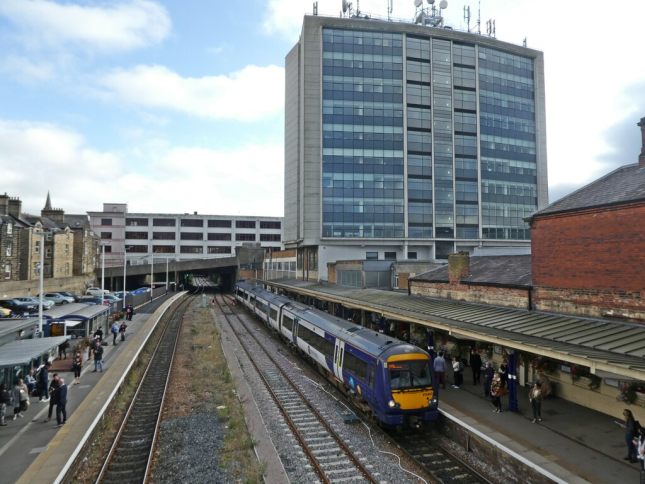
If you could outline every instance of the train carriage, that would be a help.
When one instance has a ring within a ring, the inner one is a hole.
[[[350,396],[360,408],[384,425],[417,427],[424,423],[436,420],[438,413],[438,396],[433,385],[430,356],[423,350],[407,343],[333,316],[319,310],[296,303],[283,296],[278,296],[257,286],[240,281],[236,287],[236,297],[273,328],[272,316],[277,316],[279,322],[277,331],[314,362],[327,377]]]

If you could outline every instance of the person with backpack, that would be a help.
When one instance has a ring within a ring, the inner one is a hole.
[[[45,403],[49,401],[48,390],[49,381],[48,374],[49,367],[51,366],[51,363],[47,362],[38,370],[37,374],[37,378],[39,394],[39,401],[43,402]]]
[[[113,345],[116,345],[116,339],[119,332],[119,326],[117,322],[115,321],[114,321],[111,327],[111,332],[113,335]]]

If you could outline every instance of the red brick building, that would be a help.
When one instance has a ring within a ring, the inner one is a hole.
[[[531,217],[533,302],[535,309],[599,317],[616,317],[645,322],[645,117],[639,124],[643,141],[638,163],[620,167],[614,171],[537,212]]]

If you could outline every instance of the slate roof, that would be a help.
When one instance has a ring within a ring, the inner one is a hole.
[[[641,201],[645,201],[645,167],[638,164],[630,164],[619,168],[564,197],[532,215],[529,220],[539,216],[581,209]]]
[[[64,214],[64,223],[70,227],[70,229],[73,229],[89,227],[89,220],[87,215],[81,214],[78,215],[74,214]]]
[[[511,286],[531,286],[532,282],[531,273],[531,255],[507,255],[505,256],[470,256],[470,274],[460,280],[462,283],[475,285],[479,284],[488,285]],[[448,282],[449,278],[448,266],[446,266],[424,273],[411,279],[415,281],[438,282]]]
[[[22,214],[22,219],[26,221],[31,225],[35,224],[40,221],[44,229],[53,230],[58,230],[63,229],[65,225],[62,226],[57,223],[49,218],[45,217],[28,214]]]

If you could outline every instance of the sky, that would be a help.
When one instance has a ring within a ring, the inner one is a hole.
[[[72,213],[101,210],[103,202],[127,203],[130,212],[151,212],[283,216],[284,57],[298,39],[303,15],[313,13],[313,1],[289,0],[237,1],[205,0],[0,0],[0,192],[21,198],[24,212],[39,213],[49,190],[53,206]],[[642,36],[645,2],[638,0],[611,2],[571,0],[549,4],[528,0],[449,0],[444,15],[447,26],[466,31],[462,7],[471,6],[471,31],[476,31],[478,4],[483,33],[487,19],[495,19],[496,39],[527,46],[545,52],[548,177],[551,202],[624,164],[636,162],[642,140],[636,124],[645,114],[645,73]],[[386,18],[388,0],[361,0],[360,12]],[[393,0],[392,18],[410,20],[414,15],[413,0]],[[318,15],[339,16],[341,0],[318,0]]]

